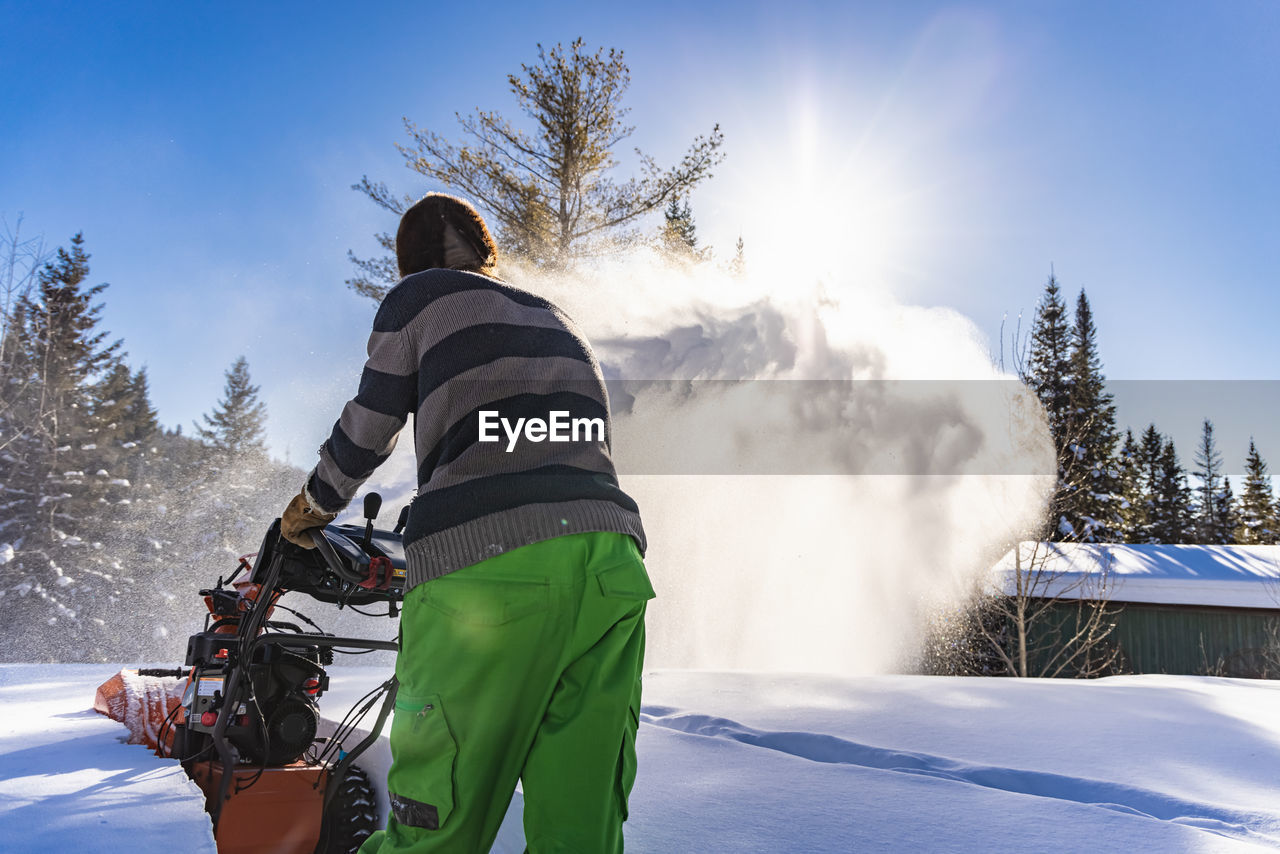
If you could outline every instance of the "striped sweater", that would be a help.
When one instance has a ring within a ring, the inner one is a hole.
[[[408,415],[413,412],[418,484],[405,533],[407,588],[509,550],[560,535],[583,532],[615,532],[632,535],[643,553],[646,541],[636,503],[620,489],[610,455],[607,395],[600,369],[585,338],[569,318],[549,301],[491,278],[458,270],[432,269],[406,277],[388,293],[378,309],[357,396],[345,406],[305,487],[315,508],[334,513],[346,506],[366,478],[389,456]],[[540,419],[547,429],[511,430],[521,419]]]

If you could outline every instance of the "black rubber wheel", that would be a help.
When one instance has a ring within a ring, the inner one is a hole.
[[[355,854],[361,845],[380,825],[375,792],[367,774],[356,765],[351,765],[332,800],[324,825],[326,838],[322,840],[317,850],[318,854]]]

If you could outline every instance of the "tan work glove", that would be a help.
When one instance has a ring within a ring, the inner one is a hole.
[[[291,542],[303,548],[310,549],[315,547],[310,531],[324,526],[336,518],[337,513],[323,513],[312,507],[304,489],[290,501],[281,518],[281,535]]]

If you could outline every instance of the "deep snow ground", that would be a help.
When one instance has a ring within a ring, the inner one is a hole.
[[[1063,851],[1242,851],[1280,849],[1280,683],[1191,677],[1118,677],[1090,682],[893,676],[845,678],[827,676],[663,671],[647,674],[639,747],[640,769],[627,828],[629,852]],[[132,854],[213,851],[198,790],[173,766],[140,747],[121,744],[124,728],[89,711],[94,688],[118,668],[106,665],[0,665],[0,851],[128,851]],[[334,689],[321,703],[326,717],[341,717],[349,704],[388,674],[383,668],[332,667]],[[496,851],[521,851],[517,800]]]
[[[56,851],[96,854],[180,852],[187,854],[216,854],[210,823],[203,807],[203,794],[174,761],[158,759],[147,747],[122,743],[127,734],[124,726],[91,710],[96,686],[121,668],[109,665],[0,664],[0,851],[27,854]]]

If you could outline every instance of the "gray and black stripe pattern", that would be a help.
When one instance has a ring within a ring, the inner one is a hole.
[[[514,548],[569,533],[608,531],[632,535],[644,552],[645,537],[636,503],[620,489],[609,451],[609,416],[604,381],[591,349],[572,321],[550,302],[484,275],[434,268],[405,278],[386,296],[378,310],[358,393],[346,406],[320,452],[320,461],[308,480],[307,491],[322,510],[337,511],[346,505],[375,468],[389,457],[409,414],[414,413],[418,487],[405,535],[409,587]],[[605,441],[539,442],[519,441],[510,453],[505,433],[497,443],[479,441],[479,412],[495,411],[513,423],[519,418],[548,418],[551,411],[567,411],[571,418],[600,418],[605,424]]]

